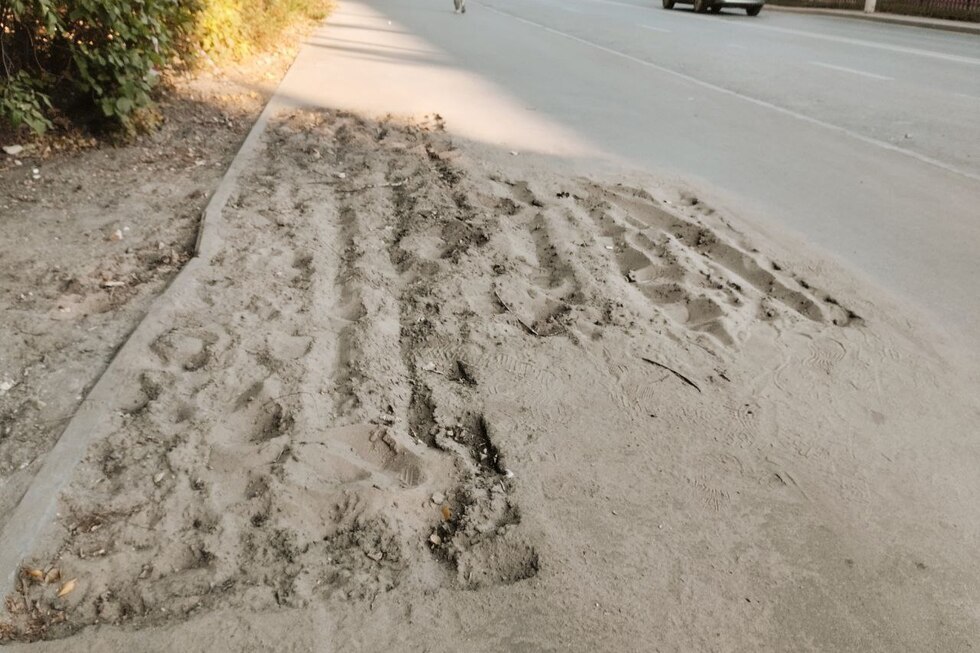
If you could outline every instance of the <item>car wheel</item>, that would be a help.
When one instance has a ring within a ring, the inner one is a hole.
[[[704,13],[710,8],[709,0],[694,0],[694,11],[697,13]]]
[[[761,5],[757,6],[746,8],[746,12],[748,16],[755,16],[759,15],[760,11],[761,11],[762,7]]]
[[[673,9],[675,4],[674,0],[662,0],[663,8],[666,9]]]
[[[720,12],[723,6],[719,5],[712,5],[710,8],[710,12],[716,14]]]

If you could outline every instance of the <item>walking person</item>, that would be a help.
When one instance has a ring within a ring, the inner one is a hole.
[[[454,13],[461,13],[465,14],[466,10],[465,4],[465,0],[454,0],[454,6],[455,10]]]

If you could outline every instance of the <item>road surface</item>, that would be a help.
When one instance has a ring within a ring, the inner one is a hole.
[[[331,50],[330,64],[310,63],[309,100],[333,106],[381,112],[441,112],[452,127],[489,141],[568,155],[577,147],[666,176],[686,180],[752,219],[775,224],[827,251],[924,313],[948,333],[977,340],[973,326],[980,323],[980,134],[980,40],[977,36],[838,18],[766,10],[755,19],[733,9],[718,15],[698,15],[686,9],[667,11],[651,3],[589,0],[471,0],[466,16],[453,15],[449,1],[371,0],[365,3],[343,3],[313,44]]]

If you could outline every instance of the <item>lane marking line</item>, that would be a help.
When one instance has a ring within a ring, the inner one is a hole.
[[[885,81],[893,81],[894,78],[866,72],[854,69],[816,61],[810,61],[809,64],[833,70],[862,76]]]
[[[747,95],[696,78],[585,39],[550,27],[497,8],[483,2],[479,3],[487,10],[543,30],[554,35],[591,47],[606,53],[658,71],[682,80],[699,87],[740,99],[744,101],[828,130],[845,135],[864,143],[892,152],[909,157],[947,172],[975,181],[980,181],[980,175],[956,167],[934,158],[875,139],[850,130]]]
[[[814,33],[801,30],[764,25],[759,25],[729,20],[729,24],[751,29],[768,30],[797,36],[801,36],[834,42],[860,46],[911,55],[933,58],[946,61],[971,65],[980,65],[980,59],[957,55],[948,54],[916,48],[881,43],[846,37]]]
[[[570,6],[565,2],[554,2],[550,0],[533,0],[542,5],[571,13],[580,14],[587,13],[582,9],[574,8]]]
[[[667,33],[672,33],[672,30],[667,29],[648,25],[640,25],[641,28],[658,32]]]

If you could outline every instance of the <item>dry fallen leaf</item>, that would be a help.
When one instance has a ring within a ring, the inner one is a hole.
[[[25,574],[32,579],[39,581],[43,579],[45,574],[42,569],[32,568],[25,567],[24,570]]]
[[[24,601],[16,598],[12,595],[5,598],[5,606],[8,612],[13,615],[20,614],[24,611]]]
[[[57,594],[57,597],[60,598],[65,596],[71,593],[75,588],[77,583],[77,579],[71,579],[64,583],[61,587]]]
[[[59,580],[61,576],[59,568],[51,568],[45,576],[44,581],[45,583],[50,584],[55,582]]]
[[[452,512],[448,505],[443,504],[441,508],[441,513],[444,521],[449,521],[452,515]]]

